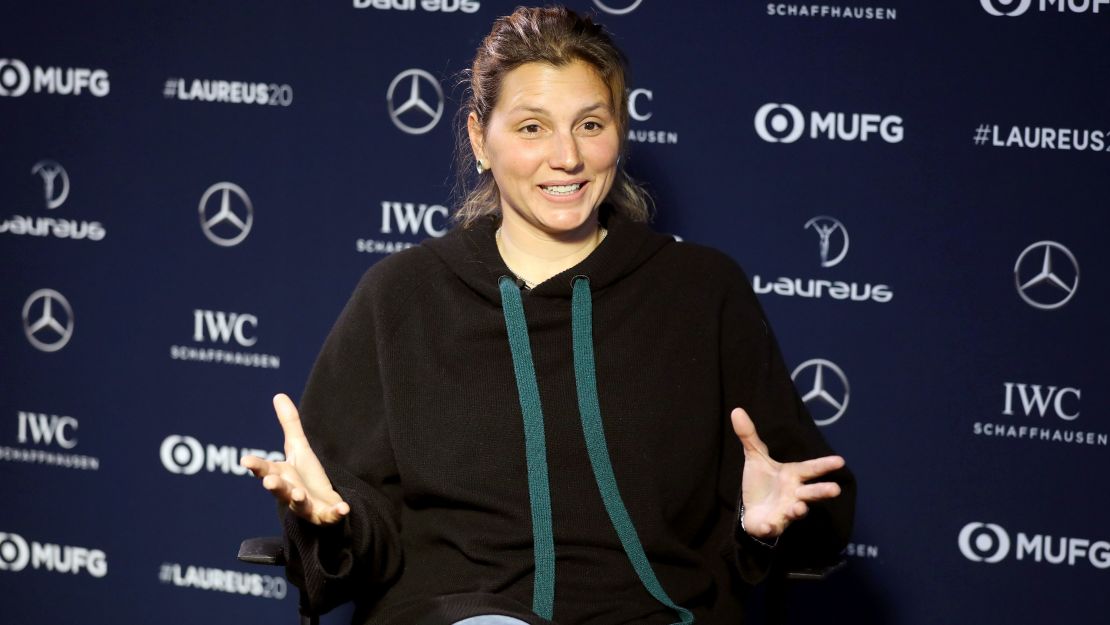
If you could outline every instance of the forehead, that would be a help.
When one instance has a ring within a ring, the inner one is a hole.
[[[594,67],[586,62],[576,60],[566,65],[560,66],[535,62],[523,64],[506,74],[501,85],[501,90],[494,111],[506,112],[522,109],[543,109],[549,112],[556,112],[565,108],[577,110],[583,106],[598,103],[611,107],[611,95],[608,87]]]

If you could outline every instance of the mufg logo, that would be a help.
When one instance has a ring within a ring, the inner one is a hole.
[[[992,523],[972,522],[965,525],[959,533],[957,541],[960,551],[969,561],[993,564],[1001,562],[1012,555],[1014,559],[1021,561],[1029,560],[1038,563],[1077,565],[1087,563],[1098,569],[1110,569],[1110,542],[1083,538],[1058,537],[1042,534],[1027,534],[1019,531],[1014,538],[1002,526]]]
[[[280,452],[246,448],[240,449],[232,446],[208,444],[204,445],[194,437],[186,435],[170,435],[165,438],[160,446],[159,457],[165,469],[170,473],[186,475],[193,475],[203,470],[210,472],[239,475],[246,475],[250,472],[238,464],[243,455],[252,455],[264,458],[270,461],[284,461],[284,455]]]
[[[982,7],[989,15],[1015,17],[1026,13],[1035,5],[1041,13],[1054,10],[1060,13],[1090,13],[1099,14],[1100,8],[1110,4],[1110,0],[1037,0],[1037,3],[1032,0],[979,0]]]
[[[804,136],[813,139],[865,142],[876,139],[889,143],[900,143],[905,136],[902,116],[867,113],[821,112],[813,111],[806,115],[795,105],[784,103],[766,103],[758,109],[754,118],[754,128],[760,138],[769,143],[794,143]]]
[[[57,573],[77,574],[84,571],[93,577],[104,577],[107,573],[107,558],[105,552],[99,549],[90,549],[85,547],[28,541],[22,535],[0,531],[0,571],[19,572],[30,566],[34,570],[44,570]]]

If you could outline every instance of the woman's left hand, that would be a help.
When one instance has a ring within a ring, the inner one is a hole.
[[[731,414],[733,428],[743,447],[745,458],[742,480],[742,498],[744,506],[744,527],[751,536],[762,540],[773,539],[781,535],[789,524],[804,517],[809,512],[807,503],[837,497],[842,490],[836,482],[806,483],[845,466],[845,460],[839,456],[826,456],[800,462],[780,463],[770,457],[767,447],[759,437],[751,419],[743,408],[735,408]]]

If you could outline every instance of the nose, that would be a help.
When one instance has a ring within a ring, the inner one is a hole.
[[[571,132],[563,132],[554,134],[549,159],[549,165],[554,169],[572,172],[580,169],[582,164],[580,151],[575,137]]]

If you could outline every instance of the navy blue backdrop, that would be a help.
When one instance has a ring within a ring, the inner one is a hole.
[[[1106,380],[1108,279],[1106,186],[1110,147],[1110,3],[1105,0],[853,0],[849,3],[626,0],[576,0],[610,28],[632,61],[629,167],[657,197],[659,229],[727,251],[745,267],[773,322],[795,380],[826,435],[859,475],[858,520],[845,572],[803,592],[799,610],[857,623],[1095,623],[1106,618],[1110,511],[1104,500],[1110,430]],[[280,452],[280,431],[268,402],[277,390],[297,394],[328,329],[363,270],[387,254],[443,232],[449,205],[457,79],[492,20],[517,4],[498,0],[368,0],[150,3],[67,1],[5,3],[0,49],[0,453],[0,623],[197,623],[290,622],[297,592],[277,572],[238,564],[232,557],[241,537],[278,532],[269,497],[236,466],[240,454]]]

